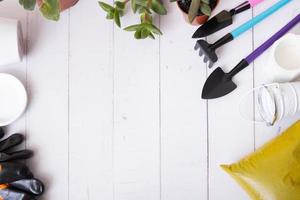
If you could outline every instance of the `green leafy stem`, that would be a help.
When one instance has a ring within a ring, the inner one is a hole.
[[[159,0],[128,0],[122,1],[116,0],[112,6],[99,0],[99,6],[107,13],[106,18],[110,20],[113,20],[118,27],[121,27],[120,17],[124,15],[126,7],[126,4],[130,2],[133,13],[139,13],[140,17],[140,23],[133,25],[124,28],[125,31],[130,31],[134,32],[134,37],[137,39],[141,39],[150,38],[155,39],[155,35],[163,35],[159,28],[156,27],[153,23],[153,13],[160,15],[167,15],[167,10]]]

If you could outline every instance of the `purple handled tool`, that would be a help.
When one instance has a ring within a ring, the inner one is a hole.
[[[233,68],[230,72],[226,73],[219,67],[213,71],[206,81],[202,91],[202,99],[212,99],[216,98],[221,97],[233,91],[237,86],[232,80],[233,77],[245,68],[263,53],[270,47],[279,39],[295,26],[300,22],[300,14],[299,14],[280,30],[269,39],[260,46],[249,55],[240,62],[237,66]]]

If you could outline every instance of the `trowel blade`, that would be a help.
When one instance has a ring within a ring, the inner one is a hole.
[[[231,13],[225,10],[224,10],[221,12],[213,17],[208,21],[198,28],[194,34],[193,34],[192,38],[198,38],[205,37],[214,33],[232,24],[233,22],[232,16]]]
[[[206,81],[203,88],[202,93],[202,98],[205,99],[212,99],[221,97],[226,95],[234,90],[238,86],[230,79],[232,78],[228,78],[227,74],[219,67],[212,72]]]

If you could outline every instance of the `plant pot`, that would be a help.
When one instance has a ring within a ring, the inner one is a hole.
[[[199,12],[198,16],[194,19],[192,23],[189,22],[188,15],[188,10],[187,8],[183,8],[180,3],[183,2],[181,1],[185,1],[185,4],[187,4],[189,8],[189,6],[191,2],[191,0],[180,0],[181,2],[177,1],[177,5],[178,7],[181,11],[186,22],[193,25],[199,25],[203,24],[208,20],[209,16],[205,15],[200,11]],[[211,9],[214,10],[219,2],[219,0],[212,0],[212,2],[210,4]]]
[[[61,11],[63,11],[75,5],[79,0],[60,0],[60,7]],[[37,0],[39,6],[41,5],[43,0]]]

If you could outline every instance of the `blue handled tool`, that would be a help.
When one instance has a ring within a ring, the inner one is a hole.
[[[206,64],[209,60],[209,68],[211,68],[216,61],[217,63],[218,57],[216,53],[216,49],[217,49],[225,44],[226,44],[233,40],[245,32],[253,27],[260,22],[268,17],[272,14],[274,13],[284,6],[292,0],[281,0],[275,4],[274,5],[255,17],[237,28],[230,33],[227,34],[223,37],[214,43],[210,44],[204,40],[199,40],[197,41],[195,46],[195,50],[199,50],[199,54],[200,56],[204,55],[204,61]]]

